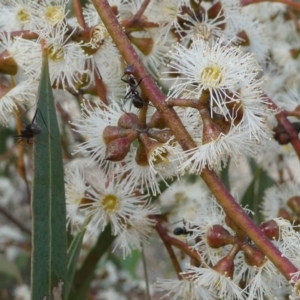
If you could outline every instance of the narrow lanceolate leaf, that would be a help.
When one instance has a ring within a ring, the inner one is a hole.
[[[32,198],[32,212],[33,224],[32,247],[32,263],[31,278],[32,300],[37,300],[64,299],[63,293],[67,275],[66,267],[67,263],[66,254],[66,216],[63,167],[62,160],[60,137],[49,74],[47,55],[44,54],[41,78],[38,97],[38,104],[39,110],[37,114],[37,122],[43,131],[35,136],[34,147],[34,180]]]
[[[86,219],[86,221],[82,226],[81,230],[72,241],[72,242],[68,249],[67,256],[68,263],[67,266],[67,280],[65,288],[65,298],[68,299],[69,294],[71,286],[71,284],[73,281],[74,276],[76,268],[77,262],[81,248],[82,241],[86,230],[86,225],[88,224],[89,220],[90,219]]]

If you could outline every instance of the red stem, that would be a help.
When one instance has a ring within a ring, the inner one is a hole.
[[[73,6],[76,17],[79,25],[84,29],[87,27],[84,19],[82,7],[81,2],[80,0],[73,0]]]
[[[185,243],[176,238],[169,236],[161,224],[156,216],[151,216],[151,218],[156,220],[157,221],[156,225],[156,229],[168,250],[168,247],[173,246],[181,250],[182,251],[191,258],[201,263],[201,258],[198,253],[194,250],[190,249],[190,247]],[[177,270],[176,266],[174,264],[175,269]],[[172,261],[174,263],[173,258]]]
[[[142,16],[144,13],[150,2],[150,0],[144,0],[144,1],[139,9],[133,18],[138,21]]]
[[[136,75],[140,78],[145,77],[141,83],[141,87],[143,91],[160,113],[178,141],[184,150],[195,148],[196,145],[181,122],[178,116],[172,108],[168,108],[165,102],[165,96],[161,91],[156,84],[148,74],[147,70],[140,61],[136,52],[120,26],[107,1],[108,0],[92,0],[97,11],[116,45],[119,50],[121,55],[129,65],[134,63]],[[211,190],[226,213],[256,244],[259,248],[273,263],[288,280],[291,278],[291,273],[297,272],[297,268],[287,259],[283,257],[279,250],[266,237],[242,209],[214,172],[208,169],[204,169],[201,175],[208,186]]]
[[[175,270],[177,274],[179,280],[181,279],[180,272],[181,274],[182,270],[175,254],[173,250],[173,249],[168,241],[167,236],[168,236],[167,234],[159,222],[157,220],[156,226],[156,230],[164,244],[169,255]]]

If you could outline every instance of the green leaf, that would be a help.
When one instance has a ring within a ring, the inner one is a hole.
[[[73,280],[76,268],[78,257],[80,253],[82,241],[86,230],[86,226],[90,219],[86,219],[85,223],[82,226],[81,230],[72,241],[68,250],[67,257],[68,255],[67,275],[67,280],[65,290],[65,298],[68,299],[69,294],[71,286],[71,284]]]
[[[49,70],[47,56],[44,54],[38,97],[38,104],[39,108],[38,117],[38,125],[42,128],[42,132],[35,137],[34,148],[34,180],[32,196],[32,212],[33,224],[32,247],[31,290],[33,300],[48,299],[53,299],[53,291],[61,295],[60,287],[62,283],[65,285],[67,276],[66,241],[66,212],[64,182],[64,177],[59,130],[57,120],[51,84],[49,76]]]
[[[70,294],[68,300],[81,300],[85,299],[89,288],[90,283],[94,277],[94,273],[97,267],[97,265],[101,257],[107,252],[116,236],[111,236],[111,227],[109,224],[105,229],[100,235],[93,249],[91,249],[82,266],[75,274]]]
[[[138,264],[141,260],[141,251],[135,250],[131,252],[131,255],[127,256],[126,259],[122,259],[122,257],[119,258],[120,262],[120,263],[123,267],[121,268],[127,270],[132,277],[132,278],[137,279],[138,279],[137,275],[136,274],[136,269],[138,265]]]

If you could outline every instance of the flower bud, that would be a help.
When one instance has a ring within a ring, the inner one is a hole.
[[[134,133],[124,138],[119,138],[112,141],[107,145],[105,158],[106,160],[115,161],[120,161],[124,159],[130,150],[131,144],[135,139],[136,139],[137,135],[134,131]]]
[[[128,138],[119,138],[115,140],[114,140],[107,145],[106,151],[105,160],[114,161],[116,162],[124,159],[130,150],[131,142]]]
[[[273,239],[278,240],[279,238],[279,228],[277,224],[274,220],[268,220],[270,221],[263,222],[259,227],[264,234],[271,240]]]
[[[300,210],[300,196],[294,196],[290,198],[287,202],[288,207],[294,212],[294,213],[299,214]]]
[[[118,122],[118,126],[126,129],[129,128],[135,128],[137,126],[138,122],[138,116],[133,113],[125,113],[119,118]]]
[[[16,62],[14,59],[6,49],[5,51],[0,54],[0,73],[11,75],[13,76],[17,74],[18,70],[18,67]]]
[[[205,144],[209,143],[214,140],[217,140],[219,137],[221,133],[221,130],[218,125],[215,124],[211,119],[207,110],[208,109],[202,109],[200,112],[201,118],[202,116],[203,126],[203,141],[202,139],[203,144]]]
[[[136,153],[136,155],[135,159],[137,164],[141,166],[149,166],[148,160],[145,147],[143,143],[140,140],[139,143]]]
[[[264,263],[265,263],[266,259],[265,255],[258,249],[253,245],[251,245],[247,243],[247,244],[242,245],[241,249],[244,251],[245,259],[246,263],[251,266],[261,267]]]
[[[232,255],[227,255],[227,256],[218,261],[214,267],[213,268],[214,270],[223,275],[225,275],[230,278],[232,279],[233,278],[234,270],[234,257],[230,256]]]
[[[119,138],[123,138],[126,137],[136,131],[134,131],[130,129],[126,129],[120,128],[116,126],[107,126],[103,131],[103,140],[104,140],[106,145],[107,145],[114,140]]]
[[[167,142],[173,135],[171,131],[168,129],[161,130],[149,129],[147,132],[149,136],[150,137],[157,140],[158,142],[163,143]]]
[[[214,248],[218,248],[224,246],[228,244],[232,244],[234,241],[234,237],[232,236],[231,235],[228,230],[226,230],[223,226],[216,224],[217,225],[213,225],[208,231],[206,235],[207,242],[210,247]]]

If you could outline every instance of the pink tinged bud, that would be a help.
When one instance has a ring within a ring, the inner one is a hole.
[[[207,242],[209,246],[213,248],[217,248],[230,244],[234,243],[234,237],[232,236],[231,235],[228,230],[226,230],[223,226],[219,225],[213,225],[208,231],[206,235]]]
[[[106,149],[106,152],[105,159],[111,161],[115,161],[115,162],[123,160],[125,158],[129,151],[130,150],[131,142],[128,138],[119,138],[109,143]]]
[[[212,121],[208,112],[207,109],[202,109],[200,112],[201,118],[202,116],[203,126],[203,144],[206,144],[218,139],[221,133],[221,130],[218,125],[217,125]]]
[[[18,71],[18,67],[16,62],[7,50],[6,50],[0,54],[0,73],[6,74],[9,75],[16,75]]]
[[[103,134],[103,140],[104,140],[106,145],[107,145],[114,140],[120,138],[124,138],[136,132],[130,129],[126,129],[120,128],[116,126],[108,126],[104,129]]]
[[[300,196],[294,196],[290,198],[287,202],[288,207],[294,212],[294,213],[299,214],[300,210]]]
[[[233,278],[234,270],[234,266],[233,259],[230,259],[232,258],[226,256],[217,262],[217,263],[213,268],[214,270],[223,275],[226,275],[226,277]]]
[[[214,267],[212,268],[216,271],[223,275],[226,275],[226,277],[233,278],[234,270],[234,259],[236,255],[239,251],[240,249],[238,245],[234,245],[231,249],[227,256],[218,261]]]
[[[278,240],[279,238],[279,228],[277,224],[274,220],[270,220],[263,223],[259,226],[262,232],[271,240],[273,239]]]
[[[153,129],[149,129],[147,132],[149,136],[150,137],[157,140],[158,142],[163,143],[167,142],[173,135],[171,131],[169,129],[157,130]]]
[[[266,260],[266,256],[258,249],[257,250],[256,246],[248,244],[245,244],[241,246],[241,248],[244,252],[245,260],[248,265],[253,266],[260,267],[264,264]]]
[[[138,134],[131,134],[133,135],[123,138],[119,138],[110,142],[107,146],[106,151],[105,159],[111,161],[115,161],[115,162],[123,160],[125,158],[129,151],[131,146],[131,143],[136,139],[137,135]]]
[[[136,115],[132,113],[125,113],[119,118],[118,122],[118,126],[126,129],[131,128],[135,128],[138,124],[138,119],[137,115]]]

